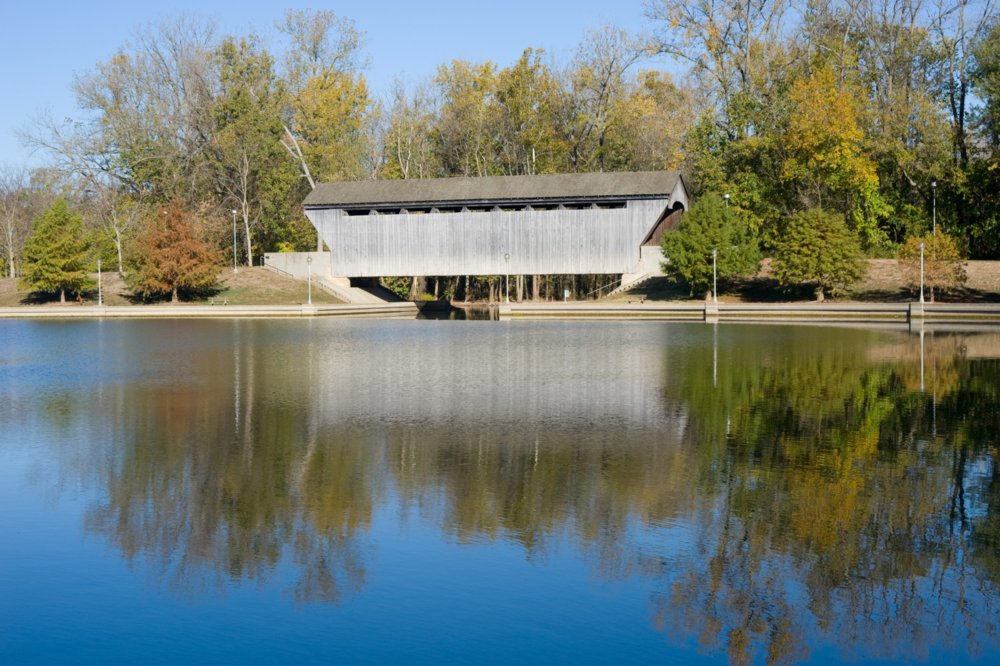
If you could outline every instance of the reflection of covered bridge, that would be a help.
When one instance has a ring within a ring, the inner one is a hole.
[[[658,238],[678,223],[681,210],[688,208],[688,194],[679,172],[645,172],[641,173],[607,173],[331,183],[319,185],[304,201],[306,213],[330,249],[331,277],[426,276],[525,274],[634,274],[656,270]],[[644,244],[649,249],[645,269],[639,261]]]

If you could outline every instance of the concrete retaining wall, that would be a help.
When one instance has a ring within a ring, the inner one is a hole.
[[[311,257],[313,261],[311,267],[313,279],[329,276],[330,272],[330,252],[283,252],[281,253],[264,253],[264,265],[290,277],[305,281],[308,277],[309,266],[306,257]]]

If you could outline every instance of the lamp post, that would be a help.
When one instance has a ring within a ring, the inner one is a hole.
[[[925,243],[921,241],[919,245],[920,251],[920,293],[919,300],[922,305],[924,302],[924,253]]]
[[[728,210],[728,204],[730,197],[730,196],[727,192],[724,196],[726,207]]]
[[[712,249],[713,265],[713,303],[717,303],[717,272],[716,268],[717,260],[717,249]]]
[[[936,188],[937,184],[936,181],[932,181],[931,186],[932,187],[933,199],[932,235],[936,238]]]
[[[97,260],[98,278],[99,296],[99,300],[98,307],[102,307],[102,293],[101,270],[101,260],[99,259]]]
[[[504,254],[506,272],[505,285],[505,303],[509,303],[509,261],[510,257],[509,253]]]
[[[308,286],[308,304],[311,305],[311,269],[312,257],[307,255]]]
[[[236,254],[237,250],[236,245],[237,245],[236,228],[236,218],[237,212],[235,209],[231,211],[233,215],[233,239],[234,243],[233,252],[233,259],[234,273],[238,272],[237,271],[237,259]]]

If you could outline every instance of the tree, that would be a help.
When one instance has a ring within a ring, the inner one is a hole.
[[[761,256],[758,242],[747,226],[739,222],[733,210],[727,207],[720,196],[709,194],[700,198],[683,217],[678,228],[674,231],[663,235],[661,245],[666,261],[662,266],[664,273],[673,281],[684,281],[690,284],[693,294],[697,291],[708,292],[706,299],[711,297],[710,291],[713,280],[713,250],[717,250],[716,269],[718,277],[724,279],[755,274],[759,268]]]
[[[183,192],[192,200],[204,184],[204,148],[213,138],[212,106],[216,75],[212,54],[216,25],[192,15],[179,14],[135,29],[131,39],[107,61],[99,63],[93,69],[74,76],[72,87],[78,106],[88,114],[86,121],[58,123],[48,114],[39,115],[33,127],[21,132],[22,141],[31,147],[43,149],[60,172],[82,176],[92,188],[102,179],[126,185],[131,191],[152,190],[164,198]]]
[[[825,289],[844,287],[858,282],[865,277],[867,269],[857,237],[847,227],[842,216],[818,209],[796,213],[788,219],[776,245],[773,267],[775,277],[784,285],[794,285],[809,281],[817,284],[816,300],[823,300]]]
[[[135,240],[129,261],[130,269],[126,276],[126,284],[136,293],[147,298],[171,294],[171,302],[178,302],[180,292],[192,292],[207,289],[216,283],[221,259],[218,252],[198,237],[193,218],[180,201],[174,200],[157,220],[149,225],[144,232]]]
[[[100,219],[100,231],[114,246],[117,257],[118,273],[124,273],[123,250],[130,234],[141,220],[149,214],[148,206],[143,201],[143,191],[134,196],[128,194],[120,187],[111,186],[99,187],[96,199],[97,212]]]
[[[432,130],[437,111],[434,107],[434,101],[427,89],[423,86],[417,87],[412,96],[408,95],[405,87],[401,81],[396,81],[394,85],[392,106],[390,107],[386,127],[385,145],[387,178],[394,179],[427,178],[436,175],[436,157],[433,147]]]
[[[852,223],[869,245],[879,245],[884,239],[877,222],[892,212],[880,194],[876,166],[864,153],[862,148],[863,132],[858,126],[857,104],[845,85],[838,85],[833,72],[825,67],[809,77],[795,82],[790,93],[790,101],[794,105],[785,139],[789,157],[785,162],[783,178],[796,189],[800,205],[816,208],[837,206],[851,217]]]
[[[285,88],[273,72],[273,58],[261,48],[255,36],[238,40],[225,39],[217,51],[221,91],[216,101],[215,113],[218,130],[213,147],[217,183],[226,203],[240,215],[245,236],[248,265],[253,265],[252,230],[262,223],[272,222],[272,226],[287,217],[289,194],[296,180],[296,175],[281,143],[283,128],[280,117]]]
[[[0,169],[0,237],[3,252],[2,263],[5,263],[8,277],[16,277],[18,273],[17,268],[24,242],[31,230],[28,202],[28,177],[26,169],[20,166],[1,164]]]
[[[921,276],[921,255],[920,244],[924,243],[923,280],[924,286],[930,289],[930,301],[934,303],[935,289],[953,289],[963,286],[967,280],[962,249],[955,239],[940,231],[936,235],[931,233],[926,234],[922,237],[910,237],[900,250],[898,257],[907,285],[914,291],[919,288]]]
[[[70,210],[68,202],[59,198],[32,222],[33,232],[25,244],[22,268],[22,276],[19,281],[19,288],[35,292],[60,292],[60,303],[65,303],[65,291],[70,290],[79,293],[94,282],[86,275],[85,266],[87,262],[89,245],[84,233],[82,217]]]

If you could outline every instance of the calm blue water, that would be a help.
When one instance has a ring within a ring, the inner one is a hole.
[[[820,327],[623,322],[273,321],[0,321],[0,663],[542,662],[619,663],[994,663],[998,656],[1000,557],[1000,334],[912,333]]]

